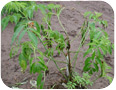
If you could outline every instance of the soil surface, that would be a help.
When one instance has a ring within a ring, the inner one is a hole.
[[[70,40],[72,40],[80,30],[83,23],[84,19],[82,15],[87,11],[91,11],[94,12],[94,11],[103,13],[103,19],[107,20],[108,22],[108,26],[106,30],[112,43],[114,42],[114,13],[111,7],[107,3],[99,1],[77,1],[73,1],[57,2],[53,1],[55,2],[37,2],[39,5],[39,3],[50,4],[50,3],[59,4],[65,7],[65,8],[61,14],[60,16],[61,20],[61,21],[66,29],[70,37]],[[12,36],[13,36],[13,27],[16,25],[9,23],[6,29],[2,32],[1,33],[1,77],[4,83],[5,84],[10,87],[15,86],[21,88],[27,88],[25,89],[33,88],[30,83],[30,80],[36,80],[37,76],[37,74],[34,74],[30,75],[29,72],[29,66],[27,69],[24,74],[21,71],[21,69],[19,65],[18,58],[20,52],[14,57],[10,59],[9,55],[11,47],[10,45]],[[54,89],[55,88],[64,88],[61,84],[62,80],[63,82],[63,78],[62,76],[58,71],[55,65],[52,61],[50,61],[48,66],[49,70],[49,74],[47,74],[45,83],[44,88],[48,88],[47,89],[52,87],[55,85]],[[94,82],[93,86],[89,86],[88,88],[95,89],[104,88],[108,86],[109,84],[108,80],[107,80],[104,78],[100,78]],[[84,62],[83,53],[79,53],[79,55],[77,58],[76,66],[76,70],[75,71],[81,74],[82,74],[82,70],[84,65]],[[114,75],[114,50],[112,55],[107,55],[105,58],[106,61],[108,65],[112,66],[112,70],[108,75],[113,77]],[[64,33],[57,20],[56,16],[53,16],[52,19],[52,24],[53,30],[57,30],[63,34],[65,34]],[[73,51],[77,50],[78,46],[79,46],[80,40],[81,37],[79,36],[75,41],[71,43],[71,50]],[[41,22],[42,14],[41,16],[40,11],[39,11],[35,13],[34,16],[33,20],[35,20],[39,23]],[[64,61],[66,60],[64,56],[58,56],[56,51],[56,53],[54,53],[54,58],[58,60],[62,60]],[[65,66],[65,64],[59,63],[58,64],[60,68],[66,67]],[[29,40],[27,36],[27,35],[23,38],[22,42],[25,41]],[[44,49],[41,44],[37,46],[39,47],[39,49],[43,51]],[[17,83],[21,83],[22,82],[26,82],[26,83],[22,85],[18,85]],[[83,51],[87,49],[87,47],[83,47],[82,50]],[[91,80],[93,80],[95,79],[95,75],[93,75]],[[71,54],[71,59],[74,55],[75,54]],[[49,60],[45,59],[45,63],[46,62]]]

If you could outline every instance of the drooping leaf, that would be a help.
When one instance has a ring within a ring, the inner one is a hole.
[[[12,22],[15,22],[16,25],[22,16],[20,15],[22,14],[18,14],[14,13],[10,18],[11,23]]]
[[[24,71],[25,71],[27,67],[27,63],[22,53],[21,55],[20,53],[19,58],[19,63],[21,67],[23,70]]]
[[[90,53],[92,52],[92,48],[90,48],[84,53],[83,57],[84,57]]]
[[[98,58],[95,59],[100,66],[101,67],[102,67],[102,63],[100,59]]]
[[[18,27],[14,33],[12,39],[11,44],[11,46],[20,32],[24,27],[24,25],[23,25],[19,27]]]
[[[97,48],[97,53],[99,58],[103,58],[103,55],[102,55],[100,50],[98,49]]]
[[[7,26],[10,19],[10,16],[8,16],[4,17],[1,21],[2,31],[4,31],[6,27]]]
[[[90,57],[89,57],[85,60],[85,64],[86,66],[89,62],[90,64],[90,62],[92,58]]]
[[[19,44],[22,38],[25,34],[27,30],[23,30],[20,34],[18,42]]]
[[[37,87],[39,87],[42,81],[43,74],[41,73],[40,72],[37,78]]]
[[[45,82],[41,82],[40,87],[40,89],[43,89],[44,83]]]
[[[85,70],[85,72],[90,70],[91,69],[90,66],[92,63],[89,63],[85,65],[83,69],[84,72]]]
[[[40,67],[38,63],[34,63],[31,65],[31,68],[30,72],[32,73],[33,71],[34,75],[36,73],[42,72],[41,71]]]
[[[95,50],[92,55],[92,60],[94,60],[95,56]]]
[[[35,21],[34,22],[38,33],[40,33],[40,28],[39,24]]]
[[[95,63],[93,63],[94,66],[97,72],[98,72],[99,68],[97,64]]]
[[[35,45],[37,48],[38,44],[38,40],[35,34],[30,31],[28,31],[28,35],[30,39]]]

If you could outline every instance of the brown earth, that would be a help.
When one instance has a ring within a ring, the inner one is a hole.
[[[108,22],[108,26],[106,30],[109,36],[112,43],[114,42],[114,13],[111,7],[107,3],[99,1],[88,1],[90,2],[84,1],[67,1],[63,2],[37,2],[38,4],[40,3],[49,4],[47,3],[52,3],[59,4],[65,7],[65,8],[61,14],[60,19],[61,17],[61,21],[66,29],[70,37],[70,39],[71,41],[80,30],[81,25],[82,25],[84,20],[83,16],[82,16],[84,12],[89,11],[95,12],[94,11],[103,13],[103,19],[107,20]],[[6,31],[1,32],[1,77],[4,83],[5,84],[10,87],[15,86],[16,83],[27,81],[27,83],[22,85],[18,85],[19,88],[31,88],[30,81],[31,80],[36,80],[37,76],[37,74],[35,75],[30,75],[29,72],[29,66],[27,69],[25,73],[21,73],[21,69],[18,62],[18,58],[19,54],[14,57],[15,58],[10,59],[9,55],[11,47],[10,45],[12,36],[13,34],[13,30],[14,24],[9,23],[9,24],[5,30]],[[52,61],[50,61],[48,66],[49,70],[49,73],[46,77],[46,81],[44,87],[45,88],[50,88],[55,84],[56,84],[55,88],[63,88],[63,87],[60,82],[63,79],[61,74],[58,71],[55,65]],[[104,88],[108,86],[109,84],[108,80],[107,80],[104,78],[100,78],[94,82],[93,86],[87,87],[90,88],[95,89]],[[80,53],[78,57],[77,56],[76,68],[76,72],[80,73],[80,76],[82,73],[82,69],[84,65],[84,61],[82,60],[86,60],[83,57],[83,53]],[[108,73],[108,75],[113,77],[114,75],[114,51],[113,53],[110,57],[110,55],[107,55],[105,59],[108,65],[109,65],[113,68],[112,69],[111,73]],[[58,22],[57,18],[54,15],[52,19],[52,24],[53,30],[57,30],[63,34],[65,34],[64,33]],[[71,50],[75,50],[74,51],[78,48],[80,41],[80,37],[81,39],[80,35],[72,44],[71,42]],[[40,23],[40,21],[42,17],[42,16],[39,12],[41,11],[35,12],[33,20],[35,20]],[[53,54],[56,55],[55,58],[55,59],[66,60],[64,57],[65,56],[56,56],[57,53]],[[65,65],[60,63],[58,63],[59,67],[61,68],[65,67]],[[27,36],[25,36],[22,41],[26,41],[29,40]],[[38,46],[40,50],[43,50],[43,48],[41,44]],[[87,49],[87,47],[83,47],[82,49],[83,51]],[[96,78],[93,75],[92,80]],[[71,58],[75,55],[71,54]],[[47,59],[44,60],[47,62]]]

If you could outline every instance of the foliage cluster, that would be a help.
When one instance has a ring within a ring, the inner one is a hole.
[[[2,20],[2,32],[5,29],[9,22],[9,21],[16,24],[14,28],[14,33],[12,37],[11,43],[11,47],[10,56],[11,58],[16,55],[19,51],[20,48],[21,50],[19,57],[19,64],[22,68],[22,72],[26,72],[25,71],[29,62],[30,72],[30,74],[35,73],[33,74],[38,73],[37,82],[37,88],[38,88],[42,89],[45,81],[46,73],[48,69],[47,65],[49,64],[49,61],[53,61],[55,64],[57,68],[68,82],[67,84],[67,88],[77,88],[77,84],[80,88],[84,86],[86,89],[88,85],[92,85],[93,82],[90,81],[90,78],[93,73],[97,72],[101,72],[99,76],[98,74],[99,79],[100,77],[104,77],[108,79],[111,83],[112,82],[112,78],[111,77],[107,75],[109,69],[112,69],[107,64],[104,59],[104,56],[108,54],[112,54],[113,46],[113,45],[109,39],[107,32],[104,30],[106,29],[108,25],[107,21],[102,19],[102,14],[97,12],[91,13],[93,12],[85,12],[84,16],[85,20],[82,26],[79,34],[82,36],[81,41],[79,46],[75,53],[73,58],[70,58],[70,52],[71,42],[76,39],[76,37],[72,40],[71,41],[67,32],[62,24],[60,20],[60,14],[63,10],[64,8],[59,5],[51,4],[46,5],[42,4],[37,4],[33,2],[12,1],[5,5],[5,6],[2,11],[2,14],[5,15]],[[82,77],[80,77],[78,73],[74,74],[74,70],[72,68],[72,63],[74,60],[74,64],[73,66],[75,70],[78,54],[83,46],[85,46],[85,42],[88,37],[91,41],[87,44],[88,48],[84,53],[83,57],[87,59],[85,59],[85,64],[83,68],[84,73]],[[53,30],[52,27],[51,23],[51,19],[53,15],[57,17],[59,23],[65,33],[65,36],[56,30]],[[42,24],[40,24],[36,21],[32,21],[34,11],[38,11],[39,9],[43,15],[42,22]],[[59,54],[61,53],[65,56],[66,60],[65,62],[60,60],[55,60],[54,55],[54,51],[56,50]],[[62,71],[57,64],[57,62],[63,63],[66,64],[66,76]],[[21,42],[22,38],[27,34],[30,41],[27,41]],[[43,52],[38,48],[38,44],[40,44],[40,42],[43,46],[45,51]],[[48,57],[48,61],[46,64],[44,60],[44,59]],[[55,48],[52,48],[53,45],[55,45]],[[86,56],[89,55],[89,57]]]

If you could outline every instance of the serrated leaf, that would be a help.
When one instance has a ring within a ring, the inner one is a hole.
[[[12,39],[11,44],[11,46],[20,32],[24,27],[24,25],[23,25],[19,27],[18,27],[14,33]]]
[[[22,38],[25,34],[27,30],[23,30],[20,34],[18,42],[19,44]]]
[[[28,35],[30,39],[35,45],[37,48],[38,44],[38,40],[35,34],[30,31],[28,31]]]

